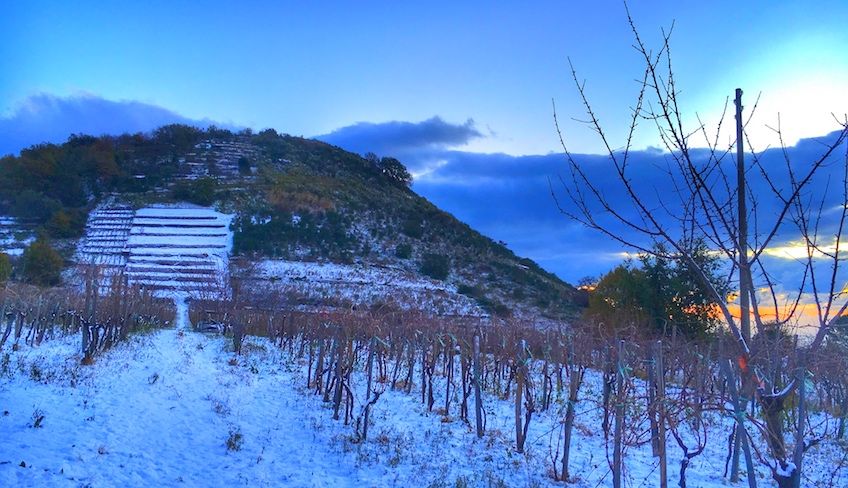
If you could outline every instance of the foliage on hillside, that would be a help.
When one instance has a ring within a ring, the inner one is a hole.
[[[80,236],[89,210],[106,194],[121,193],[124,199],[137,204],[170,199],[218,205],[237,214],[233,224],[235,253],[246,255],[346,262],[366,261],[399,266],[458,284],[466,284],[476,290],[473,299],[492,312],[503,316],[529,307],[554,317],[573,316],[575,290],[527,259],[519,259],[507,248],[480,234],[410,190],[411,176],[401,162],[391,157],[360,156],[319,141],[279,134],[271,129],[254,134],[248,129],[237,134],[213,127],[205,130],[170,124],[148,134],[94,137],[73,135],[64,145],[42,144],[0,159],[0,211],[38,227],[42,235],[55,239]],[[209,140],[247,143],[258,149],[260,156],[248,162],[256,171],[241,161],[237,177],[228,179],[186,178],[185,159],[200,142]],[[445,262],[435,263],[433,256],[444,256]]]

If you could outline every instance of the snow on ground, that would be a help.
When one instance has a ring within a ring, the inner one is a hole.
[[[422,309],[445,315],[482,315],[482,311],[473,299],[457,293],[455,286],[444,282],[429,279],[401,269],[382,266],[370,266],[362,264],[344,264],[274,260],[264,260],[257,263],[253,270],[242,270],[240,274],[261,283],[260,288],[270,285],[296,291],[308,297],[323,301],[340,300],[356,304],[370,305],[392,301],[404,308]]]
[[[448,418],[421,406],[418,383],[410,395],[389,390],[375,403],[368,441],[357,443],[353,428],[333,419],[330,407],[305,388],[305,365],[262,338],[246,338],[244,353],[231,365],[232,345],[227,339],[190,332],[185,325],[186,304],[179,303],[177,328],[137,335],[98,358],[94,366],[79,366],[77,336],[45,342],[41,347],[5,352],[0,365],[0,487],[85,486],[252,486],[335,487],[403,486],[408,487],[535,487],[564,486],[549,477],[551,444],[558,438],[562,404],[548,412],[536,413],[530,427],[526,455],[515,452],[513,440],[513,403],[485,395],[487,434],[478,440],[471,427],[458,419],[456,401]],[[612,486],[600,426],[600,411],[592,401],[578,403],[572,466],[576,487]],[[705,454],[694,459],[689,469],[689,487],[732,486],[721,478],[726,454],[725,444],[730,420],[718,418]],[[625,456],[627,487],[658,486],[657,466],[648,446],[629,448]],[[825,443],[810,449],[805,459],[806,486],[823,486],[843,452],[835,445]],[[669,486],[675,486],[680,450],[669,440]],[[585,399],[600,396],[600,378],[591,372],[581,393]],[[357,400],[363,399],[364,379],[360,372],[352,378]],[[443,406],[443,382],[435,378],[436,408]],[[848,486],[845,469],[836,473],[834,486]],[[771,485],[764,468],[760,468],[761,485]],[[362,404],[356,403],[354,413],[359,416]]]

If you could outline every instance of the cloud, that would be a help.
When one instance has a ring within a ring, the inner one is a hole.
[[[420,122],[393,121],[380,123],[361,122],[335,130],[328,134],[319,136],[315,138],[344,148],[350,151],[362,154],[369,152],[373,152],[381,156],[394,156],[402,159],[416,151],[428,151],[462,146],[474,139],[483,137],[482,133],[477,129],[473,120],[469,118],[464,124],[452,124],[436,116]]]
[[[32,145],[44,142],[59,143],[65,141],[71,133],[95,135],[146,132],[166,124],[179,123],[205,127],[213,123],[208,120],[193,120],[156,105],[135,101],[112,101],[93,95],[86,94],[63,97],[43,93],[28,97],[6,116],[0,116],[0,155],[14,153]]]
[[[558,211],[551,193],[551,187],[566,210],[572,204],[561,190],[560,177],[567,181],[570,177],[565,157],[562,153],[524,156],[473,153],[429,148],[417,152],[416,158],[422,166],[433,160],[428,173],[419,175],[413,186],[416,191],[486,235],[505,242],[518,254],[532,258],[551,271],[572,282],[586,275],[598,275],[611,269],[616,263],[608,258],[625,249],[617,242],[570,220]],[[671,203],[679,202],[673,186],[668,183],[668,174],[678,172],[671,153],[650,149],[631,152],[629,182],[656,213],[672,228],[679,227],[660,204],[660,200]],[[811,183],[804,195],[810,205],[817,205],[829,187],[823,206],[827,211],[819,225],[820,236],[831,236],[844,201],[839,185],[842,180],[846,150],[843,145]],[[605,199],[632,218],[639,219],[624,187],[612,171],[607,155],[578,154],[573,156],[591,180],[596,181]],[[753,166],[749,171],[749,188],[757,197],[757,228],[761,233],[773,222],[782,204],[771,192],[759,169]],[[796,176],[803,174],[821,155],[826,144],[834,141],[836,132],[820,137],[802,140],[786,149]],[[781,149],[770,149],[758,154],[762,167],[776,186],[786,192],[790,187],[784,154]],[[797,284],[799,266],[795,261],[781,263],[769,262],[778,279],[790,289]],[[788,245],[799,237],[797,229],[787,224],[778,233],[773,246]],[[729,154],[722,164],[729,177],[730,192],[735,194],[735,154]],[[619,234],[635,239],[640,238],[596,209],[600,220],[605,221]],[[693,150],[695,160],[707,157],[706,150]]]

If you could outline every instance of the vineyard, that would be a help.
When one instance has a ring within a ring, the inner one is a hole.
[[[510,423],[514,423],[512,448],[522,454],[528,441],[541,431],[546,433],[543,449],[548,460],[546,470],[553,480],[579,481],[584,476],[570,464],[570,453],[575,447],[575,425],[587,426],[603,440],[604,485],[629,477],[650,465],[649,479],[657,474],[685,487],[690,476],[700,479],[747,478],[752,485],[770,469],[776,469],[763,439],[767,434],[794,439],[783,447],[790,453],[794,442],[802,442],[810,468],[805,474],[804,486],[841,486],[848,478],[843,443],[848,400],[846,379],[838,373],[847,366],[844,351],[829,347],[799,370],[795,362],[804,352],[796,337],[776,335],[762,339],[752,367],[776,389],[798,378],[802,385],[783,418],[746,401],[730,336],[705,344],[676,339],[661,342],[645,341],[635,337],[606,337],[593,327],[539,331],[514,322],[473,319],[437,319],[408,312],[380,313],[291,313],[229,308],[224,303],[197,303],[190,309],[194,324],[217,316],[233,339],[233,350],[239,355],[246,335],[265,336],[306,367],[304,386],[332,407],[332,418],[352,427],[356,442],[367,441],[370,410],[387,390],[402,391],[419,399],[427,411],[442,416],[443,421],[463,421],[482,438],[492,420],[482,408],[484,396],[514,403]],[[840,460],[827,456],[829,468],[818,467],[815,452],[842,452]],[[359,388],[352,386],[358,376]]]
[[[451,448],[481,449],[470,469],[449,468],[458,485],[465,482],[483,486],[549,486],[564,482],[582,486],[657,486],[663,478],[667,485],[710,486],[735,479],[742,483],[768,483],[769,469],[774,469],[764,436],[777,431],[790,453],[800,438],[804,445],[803,486],[843,486],[848,478],[848,458],[844,446],[848,391],[845,353],[835,347],[825,348],[801,370],[795,364],[805,349],[796,336],[776,335],[763,339],[751,366],[776,388],[800,377],[802,385],[780,418],[745,400],[731,337],[720,337],[710,342],[688,342],[680,336],[656,343],[633,336],[608,336],[590,325],[541,330],[516,321],[476,317],[435,317],[403,309],[321,312],[257,308],[231,301],[177,299],[177,306],[126,280],[112,280],[112,288],[101,296],[94,268],[84,292],[44,291],[27,287],[8,287],[2,296],[3,318],[0,339],[4,382],[22,375],[39,384],[65,381],[69,370],[52,374],[37,362],[27,363],[39,349],[60,344],[60,355],[78,358],[82,364],[108,363],[113,350],[136,344],[144,331],[160,330],[153,340],[191,335],[198,355],[207,346],[219,348],[214,360],[242,375],[272,369],[288,378],[285,388],[301,402],[311,403],[310,419],[334,424],[332,443],[342,442],[342,458],[352,451],[367,457],[393,443],[422,442],[424,447],[396,447],[398,456],[425,462],[419,449],[443,449],[427,443],[444,442]],[[421,438],[421,430],[449,429],[450,437]],[[241,419],[242,424],[263,424],[260,416]],[[246,397],[230,400],[238,405],[254,401]],[[73,370],[73,385],[86,374]],[[125,368],[151,367],[128,362]]]

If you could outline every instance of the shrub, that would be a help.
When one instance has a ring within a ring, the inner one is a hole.
[[[251,175],[251,162],[245,157],[243,156],[238,159],[238,170],[241,175]]]
[[[214,178],[207,177],[189,181],[180,181],[174,186],[173,193],[173,198],[193,203],[204,206],[209,206],[214,202],[217,188],[217,182]]]
[[[64,264],[64,259],[49,244],[46,240],[39,238],[28,247],[24,252],[22,258],[22,274],[24,281],[40,286],[53,286],[61,283],[61,274]]]
[[[408,244],[399,244],[395,250],[395,256],[401,259],[410,259],[412,252],[412,247]]]
[[[402,224],[401,232],[407,236],[413,238],[418,239],[423,236],[423,232],[422,221],[420,217],[414,216],[416,217],[410,217],[404,220]]]
[[[68,238],[79,237],[84,233],[85,223],[85,219],[81,212],[74,210],[67,210],[63,209],[55,212],[46,223],[45,227],[50,236],[56,238]]]
[[[226,442],[227,450],[235,452],[241,450],[243,443],[243,436],[238,427],[230,430],[228,438]]]
[[[448,277],[450,270],[450,262],[447,256],[431,253],[425,253],[422,258],[419,269],[421,273],[434,279],[440,280],[444,280]]]
[[[8,254],[4,253],[0,253],[0,283],[6,282],[11,277],[12,271],[12,265],[11,260]]]

